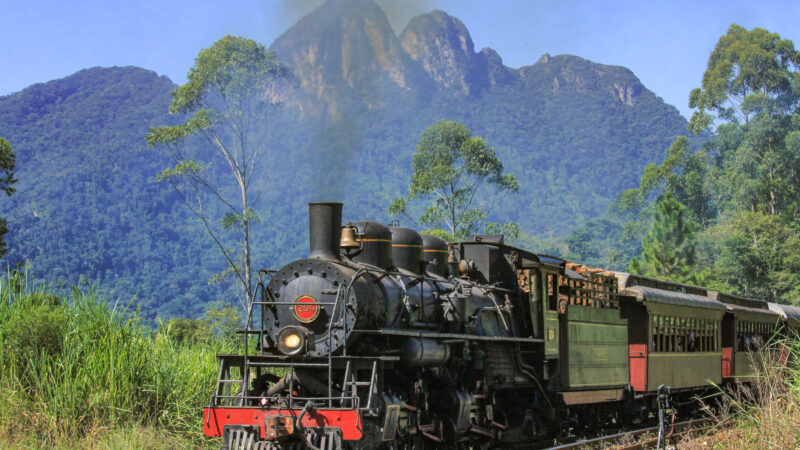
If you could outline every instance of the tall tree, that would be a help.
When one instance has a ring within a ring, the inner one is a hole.
[[[708,65],[702,80],[702,86],[691,91],[689,101],[690,107],[696,108],[689,125],[690,129],[696,133],[709,129],[715,119],[730,122],[747,122],[753,115],[767,108],[775,110],[787,111],[793,109],[798,99],[792,84],[796,81],[794,73],[800,63],[800,56],[791,40],[782,39],[779,35],[760,28],[748,30],[738,24],[732,24],[725,35],[721,37],[709,58]]]
[[[258,218],[253,208],[266,180],[266,165],[269,158],[270,144],[268,138],[271,121],[278,105],[275,94],[289,77],[286,70],[272,53],[254,41],[239,37],[225,36],[210,47],[201,51],[189,71],[187,83],[178,87],[172,94],[173,98],[169,111],[187,119],[182,124],[153,127],[147,135],[148,148],[164,148],[173,163],[159,175],[159,180],[170,183],[195,215],[200,219],[229,264],[229,271],[235,275],[242,292],[241,302],[244,309],[254,293],[251,269],[251,231]],[[214,199],[224,212],[217,225],[209,217],[211,208],[205,208],[204,201],[207,197]],[[231,249],[224,243],[226,231],[232,233],[237,248]]]
[[[13,186],[17,181],[14,177],[14,169],[16,158],[11,146],[5,139],[0,138],[0,188],[8,197],[17,191]],[[5,219],[0,218],[0,256],[4,256],[7,251],[7,245],[2,237],[8,232],[7,223]]]
[[[710,56],[701,87],[691,91],[689,102],[692,108],[696,108],[689,125],[692,132],[710,131],[715,135],[719,175],[724,176],[721,195],[739,210],[762,211],[770,215],[782,214],[788,208],[797,209],[796,199],[800,193],[800,120],[796,113],[800,104],[799,76],[800,54],[795,48],[793,42],[761,28],[746,29],[734,23],[719,41]]]
[[[631,260],[630,269],[679,281],[697,281],[699,275],[709,287],[766,299],[786,301],[796,294],[795,286],[800,268],[795,250],[800,238],[797,224],[800,217],[800,71],[800,55],[791,41],[759,28],[748,30],[734,23],[719,41],[710,56],[701,86],[690,93],[689,103],[695,110],[689,125],[690,132],[703,133],[705,141],[699,150],[693,151],[688,139],[680,138],[670,147],[662,164],[648,166],[643,173],[640,188],[625,192],[618,203],[622,211],[640,211],[639,219],[627,223],[626,228],[642,235],[642,258]],[[690,253],[687,246],[685,258],[665,253],[670,247],[679,248],[681,235],[675,223],[664,222],[666,194],[687,206],[702,228],[697,236],[703,251]],[[650,203],[657,196],[662,200],[654,205]],[[690,264],[695,264],[694,270],[683,269]],[[674,262],[670,269],[663,259]]]
[[[643,240],[642,247],[641,259],[634,258],[629,265],[629,270],[638,274],[681,282],[694,282],[693,269],[696,253],[695,224],[689,219],[687,208],[674,199],[668,191],[656,204],[653,221]]]
[[[408,196],[395,199],[389,210],[390,215],[401,214],[427,228],[432,230],[441,237],[452,241],[466,238],[470,234],[480,231],[488,215],[485,210],[476,206],[478,192],[484,184],[493,189],[495,194],[504,191],[519,191],[519,183],[512,174],[504,174],[503,164],[496,155],[494,149],[488,146],[482,138],[473,136],[467,126],[451,121],[442,120],[425,129],[416,147],[416,151],[412,158],[412,173]],[[409,202],[419,200],[428,206],[416,221],[408,210]],[[515,233],[518,229],[515,224],[507,223],[502,225],[494,224],[489,228],[494,232],[506,230]]]
[[[799,304],[800,299],[800,240],[797,229],[785,223],[780,216],[769,215],[759,212],[744,211],[731,215],[723,216],[715,225],[704,230],[698,235],[698,254],[706,258],[711,258],[714,265],[712,281],[744,296],[772,301]]]
[[[670,146],[666,152],[664,161],[660,164],[650,164],[646,166],[641,177],[639,187],[623,191],[618,200],[616,206],[622,212],[635,212],[647,206],[650,201],[665,192],[670,192],[680,202],[689,207],[697,220],[706,220],[712,213],[708,204],[708,195],[706,183],[708,168],[708,161],[706,152],[703,148],[693,153],[689,139],[685,136],[679,136]]]

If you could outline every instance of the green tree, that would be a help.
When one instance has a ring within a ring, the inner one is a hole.
[[[691,91],[689,101],[690,107],[696,108],[689,125],[690,129],[696,133],[709,129],[715,119],[731,122],[747,122],[755,114],[766,109],[790,110],[797,101],[797,95],[793,90],[794,72],[800,62],[800,54],[796,51],[792,42],[761,28],[750,30],[733,23],[725,35],[721,37],[709,58],[708,65],[702,80],[702,86]]]
[[[256,42],[240,37],[226,36],[200,52],[188,74],[188,82],[175,89],[169,111],[187,119],[182,124],[153,127],[147,135],[148,148],[165,148],[173,164],[157,177],[172,185],[193,213],[200,219],[229,264],[229,272],[235,275],[242,293],[241,302],[245,309],[254,292],[251,265],[251,231],[258,218],[253,208],[266,180],[266,167],[270,151],[269,134],[271,121],[279,103],[275,94],[289,78],[287,71],[272,53]],[[203,203],[208,196],[225,210],[217,225],[209,218],[210,210]],[[231,249],[224,243],[226,231],[234,239],[236,248]],[[229,176],[222,175],[224,170],[229,170]]]
[[[623,231],[621,224],[606,217],[588,220],[570,233],[564,240],[570,251],[561,253],[548,253],[558,255],[564,255],[568,258],[592,266],[599,266],[611,270],[624,270],[632,256],[639,253],[638,242],[635,249],[626,246],[621,243],[621,235]]]
[[[642,236],[642,256],[630,262],[630,270],[679,281],[700,282],[709,287],[764,299],[787,301],[800,291],[795,289],[800,271],[798,255],[800,207],[800,94],[798,89],[800,57],[792,42],[760,28],[749,30],[734,24],[719,41],[710,56],[701,86],[691,92],[689,102],[695,110],[689,125],[690,132],[703,133],[704,144],[694,152],[688,138],[678,138],[667,151],[663,164],[647,166],[638,189],[626,191],[616,204],[623,213],[639,212],[639,217],[625,224],[625,234]],[[668,195],[689,208],[686,220],[700,223],[699,241],[702,251],[694,251],[694,234],[690,226],[679,227],[675,220],[665,221],[664,201]],[[686,234],[683,255],[666,252],[672,247],[679,249],[682,234]],[[655,205],[650,203],[655,196],[661,200]]]
[[[800,292],[800,240],[797,229],[784,223],[780,217],[752,211],[745,211],[721,218],[718,224],[701,232],[698,241],[701,255],[714,255],[709,264],[714,264],[714,269],[711,273],[711,280],[745,296],[779,302],[797,304]]]
[[[617,206],[622,212],[637,211],[646,207],[651,199],[665,192],[670,192],[680,202],[690,208],[696,219],[701,220],[708,218],[711,214],[706,183],[708,168],[708,158],[704,148],[693,153],[689,139],[685,136],[679,136],[670,146],[666,152],[665,158],[661,164],[652,163],[646,166],[641,177],[639,187],[627,190],[622,193],[617,201]]]
[[[9,143],[4,139],[0,137],[0,189],[9,197],[17,191],[13,186],[17,181],[14,177],[14,169],[16,157]],[[2,238],[8,231],[7,220],[0,218],[0,256],[4,256],[7,251],[7,244]]]
[[[166,322],[161,322],[157,333],[166,334],[170,339],[179,344],[194,345],[205,342],[212,338],[220,340],[234,341],[236,337],[236,331],[241,327],[242,317],[241,310],[231,307],[220,300],[209,304],[205,312],[205,316],[199,319],[179,318],[173,318]]]
[[[668,191],[656,204],[653,220],[650,228],[644,237],[641,258],[632,259],[629,266],[630,271],[638,274],[680,282],[694,282],[693,267],[695,262],[696,250],[695,225],[688,217],[688,212],[687,208],[674,199]]]
[[[424,130],[412,159],[412,173],[408,196],[395,199],[389,210],[392,216],[401,214],[424,227],[434,230],[434,234],[451,241],[463,239],[482,228],[488,215],[486,211],[478,206],[476,196],[484,183],[489,187],[493,187],[495,195],[502,191],[518,191],[520,186],[513,174],[503,174],[504,167],[492,147],[488,147],[482,138],[473,136],[467,127],[455,122],[442,120]],[[413,218],[407,209],[412,200],[419,200],[428,205],[417,221]],[[518,228],[513,224],[491,224],[490,229],[495,231],[504,230],[518,234]]]
[[[798,70],[800,66],[800,55],[791,40],[782,39],[779,35],[760,28],[748,30],[734,23],[719,41],[710,56],[701,87],[691,91],[689,102],[692,108],[696,108],[689,125],[692,132],[710,131],[715,135],[716,163],[721,181],[720,198],[739,210],[763,211],[771,215],[781,214],[790,208],[797,209],[796,200],[800,192],[800,118],[796,114],[800,98]]]

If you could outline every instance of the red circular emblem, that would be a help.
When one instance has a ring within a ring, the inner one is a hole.
[[[314,321],[318,317],[320,310],[315,298],[308,294],[304,294],[295,299],[295,305],[293,308],[294,314],[300,322],[307,323]]]

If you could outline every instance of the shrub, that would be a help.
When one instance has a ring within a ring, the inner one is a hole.
[[[214,387],[218,368],[215,354],[236,351],[230,342],[211,338],[200,341],[193,345],[179,345],[167,335],[152,332],[141,323],[135,310],[98,299],[91,288],[72,290],[71,295],[59,296],[43,285],[36,286],[23,275],[12,274],[0,282],[0,355],[0,438],[11,436],[35,436],[39,447],[61,442],[76,442],[89,437],[99,429],[145,428],[179,438],[194,446],[202,442],[202,407],[206,405]]]
[[[6,354],[7,360],[18,365],[24,365],[26,362],[36,360],[39,356],[52,357],[61,353],[66,316],[62,307],[43,304],[33,304],[26,312],[13,316],[3,327],[4,344],[3,350]]]
[[[756,375],[747,383],[738,383],[726,391],[721,391],[719,406],[712,415],[717,424],[717,433],[710,437],[702,438],[703,446],[726,448],[758,449],[763,448],[800,448],[800,343],[796,340],[786,340],[776,343],[786,349],[783,355],[778,351],[765,351],[751,354]]]

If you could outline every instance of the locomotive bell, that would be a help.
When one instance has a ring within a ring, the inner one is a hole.
[[[349,224],[342,228],[342,233],[340,245],[340,249],[355,249],[360,247],[361,245],[356,239],[356,228]]]

